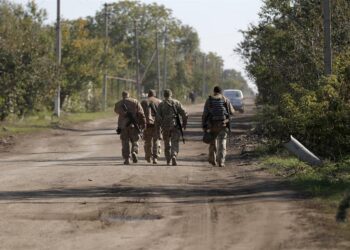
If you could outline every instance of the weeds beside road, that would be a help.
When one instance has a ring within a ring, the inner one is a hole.
[[[47,112],[38,113],[38,114],[26,117],[22,119],[14,118],[10,118],[5,121],[0,123],[0,149],[8,147],[14,144],[15,139],[19,136],[44,131],[50,129],[66,128],[78,123],[83,122],[94,121],[92,120],[107,118],[112,116],[113,112],[110,110],[106,112],[96,112],[74,113],[62,113],[60,119]]]

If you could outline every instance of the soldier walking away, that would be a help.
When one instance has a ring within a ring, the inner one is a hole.
[[[157,164],[157,161],[160,155],[160,130],[158,126],[157,127],[155,122],[159,104],[160,104],[161,100],[155,97],[155,90],[149,90],[147,99],[142,101],[141,104],[146,117],[146,126],[143,132],[144,145],[145,157],[146,161],[150,163],[152,159],[153,164]]]
[[[140,138],[141,134],[146,122],[146,119],[142,108],[140,103],[135,99],[130,97],[128,91],[123,91],[122,96],[122,100],[116,103],[114,109],[115,113],[119,115],[118,120],[118,124],[117,133],[120,134],[120,138],[122,142],[122,156],[124,160],[125,165],[130,165],[130,152],[134,164],[138,162],[137,154],[138,156],[138,142]],[[130,143],[131,145],[131,151],[130,148]]]
[[[230,116],[234,114],[234,109],[228,99],[222,95],[222,90],[219,86],[215,86],[213,92],[214,92],[206,101],[202,117],[202,126],[204,131],[210,132],[212,136],[212,140],[209,145],[209,155],[208,159],[209,163],[214,166],[225,167],[226,145],[227,139],[230,128]]]
[[[176,160],[179,150],[179,142],[181,135],[184,142],[183,132],[186,128],[188,116],[182,105],[178,100],[172,99],[172,94],[171,90],[167,89],[164,92],[164,99],[159,105],[156,121],[157,125],[161,127],[164,143],[164,151],[166,160],[168,165],[170,165],[170,161],[174,166],[178,165]],[[182,122],[181,124],[180,116],[181,116]]]

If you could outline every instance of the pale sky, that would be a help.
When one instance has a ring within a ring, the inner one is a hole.
[[[173,15],[184,23],[189,25],[195,28],[199,35],[201,48],[204,52],[214,51],[223,58],[225,68],[233,68],[240,71],[245,75],[244,66],[239,56],[232,51],[242,39],[242,36],[238,30],[245,30],[251,22],[257,24],[258,18],[258,13],[262,5],[262,0],[141,0],[141,2],[150,3],[154,2],[165,5],[168,8],[173,10]],[[114,2],[110,0],[61,0],[61,14],[63,18],[70,19],[94,15],[97,10],[100,10],[105,2]],[[54,22],[56,15],[56,0],[36,0],[37,4],[42,8],[46,9],[48,13],[48,18],[50,22]],[[30,0],[12,0],[13,2],[22,3],[26,3]]]

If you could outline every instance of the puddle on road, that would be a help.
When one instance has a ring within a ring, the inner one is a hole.
[[[106,216],[101,218],[102,221],[111,223],[116,222],[120,222],[139,221],[146,221],[159,220],[163,218],[162,216],[158,215],[151,215],[133,216],[126,216],[116,215],[112,215],[110,216]]]

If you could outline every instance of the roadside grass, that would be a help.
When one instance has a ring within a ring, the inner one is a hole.
[[[11,117],[5,121],[0,123],[0,138],[3,137],[37,132],[42,130],[64,126],[69,126],[73,124],[111,117],[114,114],[110,110],[106,112],[77,113],[62,113],[60,118],[53,116],[52,117],[52,113],[46,112],[41,112],[34,115],[28,116],[22,119],[18,119],[17,117]]]
[[[350,200],[350,156],[346,157],[341,161],[337,162],[325,162],[323,166],[317,167],[313,167],[301,161],[296,158],[285,153],[281,153],[273,156],[270,155],[261,157],[261,167],[278,176],[286,178],[293,188],[308,196],[313,199],[313,201],[323,208],[324,211],[330,214],[334,214],[334,218],[340,221],[350,220],[349,216],[350,216],[349,206]],[[350,232],[350,224],[347,223],[346,227]]]

